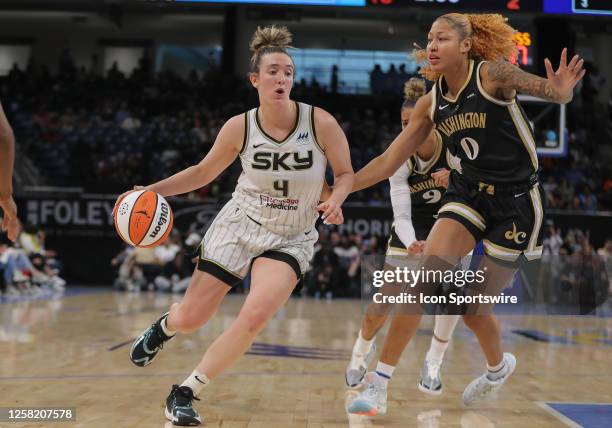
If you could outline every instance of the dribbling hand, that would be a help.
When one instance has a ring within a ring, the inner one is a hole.
[[[147,189],[146,188],[145,186],[133,186],[135,187],[131,190],[127,191],[118,196],[112,212],[113,218],[115,215],[117,210],[120,203],[126,196],[134,191],[143,190]]]

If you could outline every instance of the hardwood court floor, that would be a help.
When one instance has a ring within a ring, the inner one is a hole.
[[[459,401],[463,388],[483,370],[484,360],[477,342],[461,321],[443,367],[444,394],[432,399],[417,390],[418,374],[431,336],[432,320],[426,317],[417,336],[408,347],[390,385],[388,416],[373,419],[346,415],[345,403],[354,393],[344,388],[344,371],[354,339],[358,331],[362,311],[359,301],[292,299],[259,337],[252,351],[206,389],[196,406],[208,427],[420,427],[549,427],[564,426],[561,421],[539,406],[536,402],[581,402],[612,403],[612,319],[586,317],[502,316],[505,349],[514,352],[518,359],[517,370],[500,394],[498,400],[467,408]],[[0,423],[0,427],[164,427],[163,403],[172,383],[180,383],[198,362],[206,347],[232,321],[242,302],[243,296],[228,296],[216,317],[196,334],[174,338],[150,367],[134,367],[127,358],[131,340],[158,317],[177,296],[145,294],[135,295],[103,292],[57,299],[0,304],[0,407],[75,406],[78,420],[72,423]],[[384,334],[380,334],[377,342],[380,348]]]

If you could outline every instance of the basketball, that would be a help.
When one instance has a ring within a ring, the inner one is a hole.
[[[114,215],[114,221],[115,227],[119,235],[124,241],[130,245],[140,247],[154,247],[164,242],[172,229],[173,223],[173,214],[170,206],[164,197],[156,193],[149,190],[139,190],[130,193],[122,199]]]

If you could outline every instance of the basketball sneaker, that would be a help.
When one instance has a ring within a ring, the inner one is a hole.
[[[161,327],[161,322],[170,314],[167,312],[154,323],[135,340],[130,351],[130,359],[136,366],[143,367],[149,365],[156,357],[162,348],[164,343],[174,337],[165,335]]]
[[[345,373],[345,380],[348,387],[354,388],[360,385],[367,371],[368,367],[376,352],[376,345],[373,343],[370,350],[367,354],[363,355],[353,352]]]
[[[495,380],[491,380],[488,378],[486,373],[475,379],[466,387],[463,393],[462,398],[465,405],[470,405],[479,400],[484,399],[500,389],[516,368],[516,359],[514,355],[510,353],[504,353],[505,373],[501,378]]]
[[[170,393],[166,400],[165,415],[167,419],[171,421],[174,425],[181,426],[196,426],[201,425],[201,419],[198,413],[192,408],[192,401],[195,400],[199,401],[199,398],[195,397],[191,388],[185,386],[173,385]]]
[[[387,387],[385,382],[374,372],[370,372],[365,375],[363,383],[366,387],[364,391],[355,398],[349,405],[347,409],[349,413],[371,416],[382,415],[386,414],[387,410]]]
[[[442,360],[438,360],[426,357],[422,367],[420,381],[418,385],[419,390],[425,393],[433,395],[440,395],[442,392],[442,385],[440,375]]]

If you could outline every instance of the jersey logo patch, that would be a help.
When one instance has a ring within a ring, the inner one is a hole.
[[[476,93],[472,93],[468,95],[467,98],[468,99],[476,95],[474,94]]]
[[[443,106],[441,105],[439,106],[439,110],[443,110],[451,104],[447,104]]]
[[[265,142],[263,143],[257,144],[255,145],[254,143],[253,148],[257,148],[262,146],[268,143]]]
[[[308,141],[309,136],[309,132],[305,132],[299,134],[296,141],[296,144],[307,144],[309,140]]]
[[[513,226],[511,231],[506,231],[504,236],[507,240],[511,240],[515,242],[517,244],[521,244],[526,241],[525,240],[527,236],[526,232],[517,231],[517,227],[513,221],[512,227]]]

